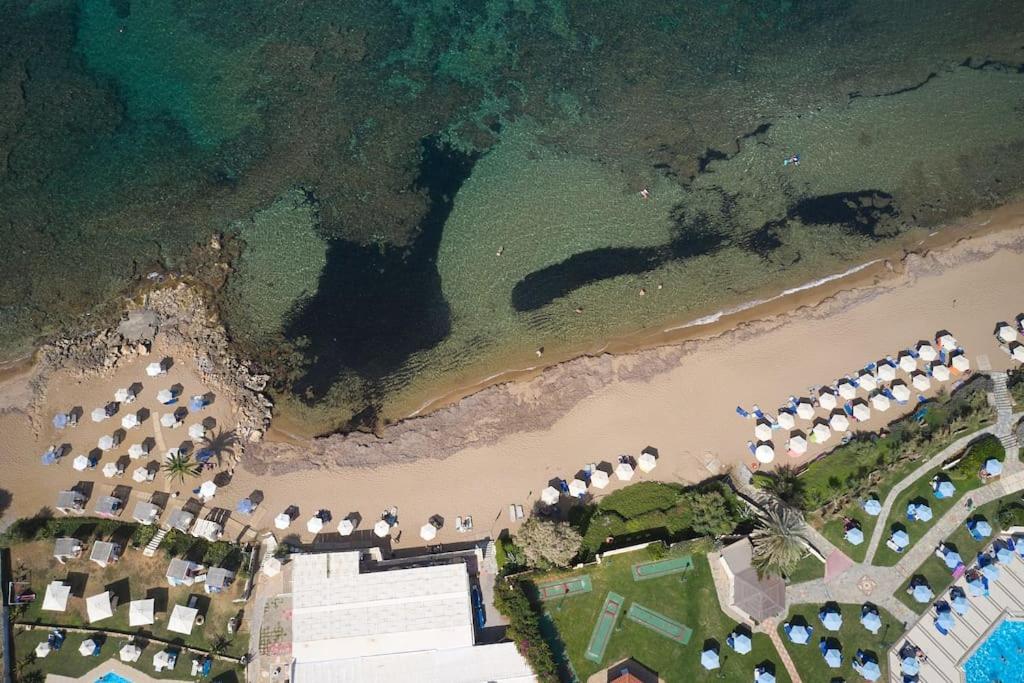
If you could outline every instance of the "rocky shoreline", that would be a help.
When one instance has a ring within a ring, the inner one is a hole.
[[[105,374],[136,358],[152,353],[159,334],[160,349],[179,362],[192,362],[206,384],[228,399],[236,410],[236,431],[242,444],[260,442],[271,423],[273,403],[264,392],[269,377],[255,372],[249,363],[236,357],[230,350],[226,330],[209,311],[201,295],[188,284],[178,283],[151,291],[145,295],[141,306],[128,307],[118,325],[69,337],[59,338],[44,345],[38,350],[30,381],[32,397],[29,413],[34,429],[38,432],[50,377],[59,370],[85,377]]]

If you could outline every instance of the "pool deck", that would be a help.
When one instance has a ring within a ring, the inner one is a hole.
[[[134,683],[190,683],[186,679],[156,679],[115,659],[111,659],[103,662],[87,673],[79,677],[71,677],[53,674],[48,674],[45,679],[46,683],[93,683],[102,676],[112,672]]]
[[[965,679],[962,665],[996,625],[1006,618],[1024,618],[1024,561],[1016,556],[1009,564],[999,564],[1000,574],[998,580],[990,582],[988,596],[972,597],[967,589],[965,577],[952,584],[965,590],[970,607],[966,615],[955,614],[956,626],[944,637],[934,627],[935,610],[930,608],[893,646],[888,653],[890,683],[901,683],[899,650],[904,643],[908,642],[920,648],[929,659],[921,666],[919,679],[921,683],[962,683]],[[936,598],[948,599],[948,591]]]

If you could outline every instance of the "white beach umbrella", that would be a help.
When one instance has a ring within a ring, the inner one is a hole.
[[[912,378],[912,383],[915,389],[921,392],[929,391],[931,384],[929,379],[924,373],[916,372]]]
[[[807,451],[808,445],[806,438],[803,436],[798,434],[791,437],[789,441],[789,450],[798,455],[805,453]]]
[[[376,522],[373,528],[373,531],[376,536],[383,538],[389,535],[390,529],[390,525],[386,520],[382,519]]]
[[[168,389],[163,389],[158,391],[156,397],[158,401],[162,404],[169,404],[174,400],[174,396],[172,392]]]
[[[173,428],[177,427],[180,423],[177,418],[173,413],[166,413],[161,416],[160,422],[161,426],[168,428]]]
[[[911,395],[910,390],[905,383],[900,382],[892,384],[891,391],[894,397],[899,401],[904,402],[909,400]]]
[[[277,558],[269,557],[262,564],[261,570],[266,577],[273,577],[280,573],[281,569],[281,562]]]
[[[755,450],[755,457],[760,463],[767,464],[773,462],[775,455],[774,450],[770,444],[762,443],[757,446]]]
[[[130,643],[128,643],[121,647],[119,654],[119,659],[123,662],[135,662],[139,660],[143,651],[135,645]]]
[[[640,470],[645,473],[650,473],[657,465],[657,461],[654,455],[648,452],[640,454],[637,459],[637,465]]]
[[[863,403],[857,403],[853,405],[852,412],[855,419],[861,422],[866,421],[870,419],[871,411],[867,404]]]
[[[849,427],[849,421],[845,415],[837,412],[830,416],[829,425],[832,430],[838,433],[848,431]]]
[[[87,614],[88,620],[90,623],[113,617],[113,612],[111,598],[109,591],[104,592],[91,596],[86,599]]]
[[[212,481],[204,481],[199,488],[199,495],[203,498],[211,498],[217,493],[217,485]]]
[[[1018,345],[1014,347],[1011,353],[1012,357],[1019,362],[1024,363],[1024,345]]]
[[[91,639],[86,639],[80,644],[79,651],[82,656],[91,656],[95,653],[98,648],[96,642]]]
[[[793,429],[795,425],[795,420],[793,414],[788,412],[780,412],[777,417],[777,421],[780,427],[787,430]]]
[[[133,402],[136,398],[136,395],[128,388],[120,388],[115,391],[114,398],[116,402],[125,404]]]
[[[927,363],[930,363],[938,358],[938,352],[931,344],[925,343],[920,343],[917,348],[917,352],[921,360]]]
[[[952,357],[951,360],[951,367],[961,373],[967,372],[970,368],[970,362],[965,354],[960,354]]]
[[[937,381],[944,382],[949,380],[950,376],[949,369],[944,365],[938,364],[934,364],[931,369],[932,371],[932,375]]]
[[[595,469],[591,474],[591,478],[590,482],[592,486],[599,489],[603,489],[609,485],[609,477],[607,473],[602,470]]]
[[[888,410],[891,404],[889,398],[880,393],[871,397],[871,401],[872,407],[880,412],[884,412]]]
[[[167,623],[167,630],[175,632],[190,635],[192,630],[195,619],[198,615],[198,609],[179,604],[174,606],[173,610]]]
[[[560,493],[558,489],[552,486],[548,486],[542,490],[540,497],[542,502],[547,505],[553,505],[557,504],[560,498]]]
[[[937,341],[941,348],[947,351],[952,351],[956,349],[958,345],[957,340],[951,334],[947,333],[940,336]]]
[[[36,658],[44,658],[51,653],[52,649],[49,643],[45,641],[38,644],[35,649],[35,654]]]
[[[831,410],[835,408],[837,404],[837,401],[835,395],[829,391],[824,390],[819,393],[818,401],[822,408],[827,410]]]
[[[632,479],[634,475],[634,469],[628,462],[620,462],[616,467],[614,472],[617,478],[622,481],[628,481]]]
[[[877,382],[875,376],[865,370],[858,375],[858,383],[861,389],[862,389],[866,392],[874,391],[877,387]]]
[[[343,536],[347,536],[353,533],[355,528],[354,524],[351,519],[346,517],[339,522],[337,529],[339,534]]]
[[[1005,323],[1000,325],[997,331],[999,339],[1007,343],[1014,341],[1017,337],[1017,331],[1011,326]]]
[[[896,368],[888,363],[884,363],[878,366],[877,375],[878,379],[884,382],[892,382],[896,377]]]
[[[117,465],[111,461],[110,463],[106,463],[102,469],[103,476],[107,478],[112,478],[118,475],[119,471]]]
[[[277,515],[274,520],[275,529],[276,528],[281,530],[286,529],[291,525],[292,521],[291,517],[286,513],[282,512]]]
[[[121,425],[124,429],[129,430],[134,428],[139,425],[139,421],[138,417],[136,413],[129,413],[123,417],[121,421]]]
[[[132,444],[128,450],[129,457],[134,460],[134,459],[138,459],[148,454],[146,447],[142,444]]]
[[[817,423],[813,428],[812,433],[817,443],[825,443],[831,436],[831,431],[828,425],[824,423]]]
[[[324,525],[322,519],[318,516],[312,516],[307,522],[306,526],[308,532],[315,534],[319,533],[322,529]]]
[[[144,467],[139,467],[133,471],[132,475],[132,479],[136,482],[143,483],[149,480],[149,472],[148,468]]]
[[[114,446],[114,438],[110,435],[104,435],[98,440],[97,445],[100,450],[104,451],[111,450]]]
[[[587,488],[587,483],[579,479],[573,479],[569,484],[569,495],[575,498],[586,492]]]
[[[129,604],[129,625],[133,627],[154,624],[155,599],[150,598],[131,601]]]
[[[164,369],[162,363],[158,362],[153,362],[148,364],[146,368],[146,374],[151,377],[155,377],[164,374]]]
[[[770,440],[772,437],[772,429],[770,424],[765,421],[759,421],[755,427],[754,432],[755,438],[759,440]]]
[[[899,367],[905,372],[909,374],[917,369],[917,360],[907,352],[899,358]]]
[[[99,407],[91,410],[91,417],[92,421],[97,423],[102,422],[108,418],[107,411],[103,407]]]
[[[188,434],[190,438],[197,441],[202,439],[205,437],[206,431],[205,427],[200,423],[195,423],[190,425],[188,429]]]
[[[841,397],[846,400],[852,400],[856,395],[856,387],[851,382],[843,380],[838,385],[838,392]]]
[[[437,530],[435,526],[431,523],[427,523],[420,527],[420,536],[423,540],[427,541],[431,541],[435,538],[437,534]]]
[[[75,457],[72,463],[73,469],[77,471],[83,471],[87,469],[90,463],[88,457],[84,455],[79,455]]]
[[[796,412],[798,417],[804,420],[812,420],[815,415],[815,410],[813,405],[807,401],[800,401],[797,406]]]

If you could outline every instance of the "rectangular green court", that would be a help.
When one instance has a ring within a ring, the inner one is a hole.
[[[646,607],[634,602],[627,611],[626,617],[631,620],[644,626],[669,639],[684,645],[688,643],[692,635],[692,629]]]
[[[632,567],[632,574],[634,581],[638,581],[665,576],[685,571],[689,571],[693,569],[693,560],[691,555],[683,555],[683,556],[656,561],[634,564]]]
[[[613,592],[609,592],[606,597],[593,629],[591,637],[584,655],[588,659],[596,663],[600,663],[603,657],[624,601],[623,597]]]
[[[536,584],[541,600],[544,601],[590,592],[592,589],[592,583],[589,575],[583,575],[575,577],[570,577],[563,579],[557,579]]]

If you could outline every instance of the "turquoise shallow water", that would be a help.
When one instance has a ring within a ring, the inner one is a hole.
[[[238,348],[270,371],[279,405],[323,430],[366,426],[407,413],[439,391],[530,360],[540,346],[552,355],[600,345],[600,340],[687,319],[851,267],[885,246],[1018,195],[1024,183],[1024,16],[1008,3],[986,0],[921,3],[724,0],[656,5],[555,0],[391,0],[371,4],[125,0],[41,0],[0,5],[0,103],[0,245],[9,261],[0,274],[0,357],[18,357],[40,339],[116,312],[119,298],[160,273],[188,275],[208,284]],[[220,251],[207,247],[215,234],[225,237]]]
[[[967,661],[964,666],[967,683],[1019,683],[1024,680],[1024,665],[1022,665],[1022,654],[1024,654],[1024,622],[1007,620],[1000,624]]]

